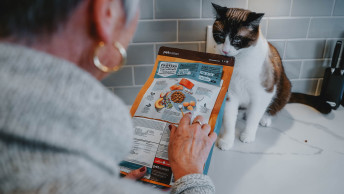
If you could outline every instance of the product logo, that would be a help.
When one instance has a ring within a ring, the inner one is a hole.
[[[161,62],[159,65],[159,69],[157,74],[163,77],[167,77],[173,75],[175,75],[177,71],[178,65],[178,63],[166,62]]]
[[[172,55],[177,55],[178,57],[179,53],[167,51],[163,51],[163,54]]]

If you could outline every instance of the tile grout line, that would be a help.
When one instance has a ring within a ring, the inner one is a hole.
[[[331,16],[333,16],[336,2],[336,0],[334,0],[332,7]]]
[[[326,54],[326,52],[328,49],[328,41],[326,38],[325,43],[325,47],[323,51],[322,57],[324,58]]]
[[[311,17],[315,19],[343,19],[344,17],[343,15],[340,15],[336,16],[267,16],[264,18],[269,19],[307,19]],[[176,19],[183,21],[201,20],[213,20],[215,19],[211,17],[201,18],[196,17],[192,18],[177,18],[159,19],[153,19],[155,20],[149,19],[140,19],[137,21],[142,22],[146,22],[163,21],[169,21],[178,20]]]
[[[287,59],[283,59],[283,61],[290,61],[288,62],[297,61],[329,61],[332,59],[330,58],[320,58],[306,59],[299,58],[293,59],[289,59],[285,58]]]
[[[131,46],[140,45],[145,45],[162,44],[197,44],[198,42],[205,43],[206,43],[205,39],[204,41],[200,40],[201,41],[182,41],[178,42],[174,41],[160,42],[134,42],[130,43]],[[344,39],[342,38],[291,38],[289,39],[283,38],[279,39],[266,39],[269,41],[299,41],[306,40],[310,41],[323,40],[333,40]]]
[[[310,17],[308,27],[307,29],[306,40],[310,39],[309,38],[309,32],[312,20],[312,17]]]
[[[290,8],[289,13],[290,18],[291,17],[293,5],[294,0],[291,0]]]
[[[339,15],[341,16],[267,16],[264,18],[269,19],[307,19],[311,17],[315,19],[334,19],[332,18],[339,19],[343,19],[344,17],[343,15]],[[182,20],[212,20],[215,18],[208,17],[206,18],[177,18],[161,19],[157,19],[154,21],[166,21],[179,19]],[[153,20],[146,19],[142,19],[138,21],[151,21]]]
[[[322,78],[301,78],[299,79],[290,79],[290,81],[311,81],[309,80],[314,81],[321,79]]]
[[[203,4],[203,0],[200,0],[200,18],[202,18],[202,14]]]
[[[284,60],[285,59],[286,51],[288,40],[285,41],[285,42],[283,55],[282,59]]]
[[[288,62],[296,62],[303,61],[307,62],[312,61],[329,61],[332,59],[330,58],[318,58],[316,59],[283,59],[283,61]]]
[[[303,71],[304,64],[304,60],[302,60],[301,63],[301,65],[299,73],[298,79],[301,79],[301,75]]]
[[[157,19],[156,18],[156,10],[155,12],[156,4],[156,0],[153,0],[153,20]]]
[[[316,41],[317,40],[324,40],[328,39],[332,40],[343,39],[341,38],[308,38],[307,40],[306,36],[305,38],[295,38],[283,39],[285,38],[277,39],[268,39],[268,41],[295,41],[310,40],[310,41],[312,40]]]
[[[138,42],[130,43],[130,46],[148,45],[161,44],[196,44],[200,42],[201,43],[206,43],[206,41],[187,41],[177,42],[175,41],[171,42],[173,41],[170,41],[166,42]],[[276,41],[278,40],[273,40]]]
[[[143,19],[137,20],[140,22],[156,22],[171,21],[179,20],[184,21],[202,21],[200,20],[214,21],[214,18],[200,18],[194,17],[196,18],[176,18],[160,19],[153,19],[155,20],[147,19]],[[341,15],[340,17],[342,17]]]
[[[179,20],[176,20],[177,24],[176,22],[176,42],[179,42]]]
[[[133,86],[135,86],[135,76],[134,69],[136,68],[132,67],[131,66],[132,70],[132,76]]]
[[[156,47],[157,49],[156,44],[153,44],[153,62],[155,62],[156,56],[157,55],[156,52]]]
[[[135,42],[129,45],[132,45],[130,46],[141,45],[146,45],[161,44],[197,44],[199,42],[204,43],[207,41],[203,41],[201,40],[199,41],[183,41],[179,42],[175,41],[161,42]],[[275,41],[277,41],[276,39]]]
[[[265,29],[266,39],[268,35],[268,32],[269,20],[266,20],[266,25]]]

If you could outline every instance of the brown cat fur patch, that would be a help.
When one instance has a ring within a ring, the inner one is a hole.
[[[268,108],[267,111],[270,115],[274,115],[279,111],[288,103],[291,93],[290,94],[291,88],[291,84],[289,80],[286,76],[281,60],[280,56],[276,48],[268,42],[269,46],[269,53],[268,58],[263,66],[267,69],[264,69],[263,71],[265,75],[262,76],[266,78],[262,83],[262,85],[266,90],[268,92],[272,92],[274,88],[275,85],[276,87],[276,95],[271,103]],[[273,68],[273,71],[269,70],[269,66]]]

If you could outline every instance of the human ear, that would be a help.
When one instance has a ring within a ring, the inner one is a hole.
[[[93,30],[95,34],[97,39],[106,43],[111,43],[113,40],[114,36],[114,32],[116,29],[118,30],[122,28],[125,24],[125,15],[122,6],[121,2],[118,0],[93,0],[93,5],[91,5],[92,14],[92,18],[94,25],[94,29]]]

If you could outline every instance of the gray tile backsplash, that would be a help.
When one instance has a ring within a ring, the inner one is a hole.
[[[206,52],[206,44],[204,43],[199,43],[200,45],[200,49],[199,47],[200,50],[198,51],[202,52]]]
[[[129,65],[148,64],[153,64],[155,60],[154,55],[154,45],[152,44],[149,44],[145,45],[129,45],[127,52],[128,57],[127,64]]]
[[[308,38],[343,38],[344,36],[344,18],[312,18],[311,20],[309,32]]]
[[[296,79],[300,78],[300,73],[302,62],[303,61],[283,61],[283,65],[288,78],[291,79]]]
[[[281,55],[287,76],[292,79],[293,91],[315,94],[321,86],[324,68],[328,67],[332,57],[335,44],[337,40],[342,40],[344,46],[344,0],[141,0],[140,4],[141,12],[136,34],[127,51],[128,55],[127,67],[103,80],[102,83],[112,91],[124,99],[127,104],[131,104],[142,86],[151,72],[157,52],[161,46],[167,46],[205,52],[206,40],[206,27],[213,24],[214,12],[211,2],[224,6],[248,9],[257,12],[266,13],[261,23],[261,30],[263,34],[277,49]]]
[[[135,81],[135,85],[144,85],[144,84],[150,75],[152,71],[153,67],[153,65],[151,66],[138,66],[134,67],[134,73]]]
[[[125,86],[132,86],[133,84],[132,68],[130,67],[124,67],[119,71],[111,74],[104,79],[102,81],[103,84],[108,87]]]
[[[331,15],[333,6],[334,0],[294,0],[293,2],[293,6],[291,11],[291,15],[294,16],[329,16]]]
[[[269,41],[277,50],[278,51],[281,58],[283,58],[285,45],[285,41]]]
[[[334,9],[333,15],[336,16],[343,16],[344,14],[344,0],[336,0],[335,4]]]
[[[270,39],[279,39],[300,38],[306,38],[310,19],[308,18],[303,18],[299,19],[269,19],[268,23],[267,38]]]
[[[155,18],[159,19],[163,19],[188,18],[200,18],[200,8],[201,4],[200,0],[172,0],[174,1],[168,0],[158,0],[156,1],[155,10]]]
[[[168,42],[177,41],[177,30],[176,32],[177,26],[177,21],[140,21],[138,24],[137,29],[135,35],[133,39],[133,42]]]
[[[260,23],[260,27],[262,34],[263,32],[264,37],[266,37],[267,33],[267,19],[265,18],[263,18]]]
[[[303,61],[302,66],[300,77],[301,78],[323,78],[324,72],[327,67],[330,67],[330,60],[312,60],[308,61]]]
[[[292,86],[292,92],[297,92],[304,93],[312,95],[315,95],[318,84],[318,80],[316,79],[303,79],[301,80],[291,80]]]
[[[323,55],[325,46],[325,40],[294,40],[292,41],[287,41],[286,49],[285,54],[285,59],[321,59]]]
[[[202,41],[206,40],[206,28],[208,25],[212,25],[214,21],[212,20],[206,19],[208,20],[180,20],[178,23],[178,31],[179,37],[178,35],[178,40],[182,42],[185,41]]]
[[[288,16],[290,12],[291,2],[291,0],[248,0],[248,9],[256,12],[265,13],[265,16]]]
[[[125,104],[129,105],[133,104],[134,101],[141,88],[142,87],[132,87],[124,88],[118,87],[120,88],[113,88],[113,90],[114,94],[118,96],[123,100]]]
[[[210,4],[213,3],[223,6],[235,8],[240,8],[247,9],[247,1],[245,0],[202,0],[202,17],[205,18],[215,18],[213,6]]]
[[[140,19],[153,19],[153,0],[140,0]]]

